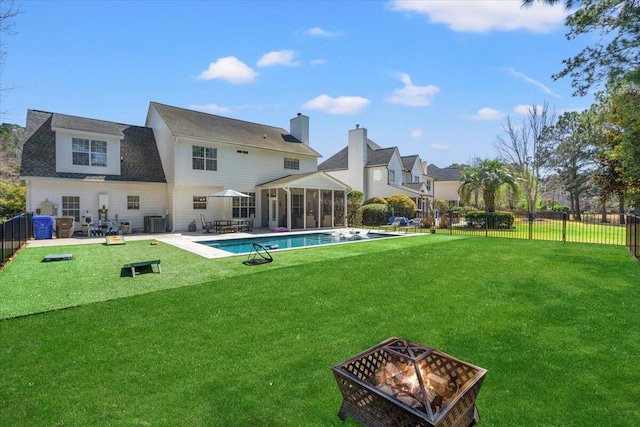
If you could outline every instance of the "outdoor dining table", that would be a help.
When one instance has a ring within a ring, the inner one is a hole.
[[[216,233],[232,232],[241,231],[250,231],[250,219],[227,219],[225,220],[213,220],[213,225]]]

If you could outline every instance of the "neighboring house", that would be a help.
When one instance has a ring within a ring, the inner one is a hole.
[[[107,210],[109,219],[129,222],[134,230],[146,230],[148,217],[161,217],[166,231],[185,230],[192,221],[199,223],[201,213],[206,219],[253,218],[255,226],[301,229],[340,226],[345,225],[347,185],[323,172],[317,172],[317,158],[321,156],[309,146],[309,117],[299,114],[290,121],[290,130],[227,118],[152,102],[149,107],[145,127],[123,125],[104,121],[29,110],[27,118],[27,138],[24,147],[21,176],[27,183],[27,210],[60,216],[73,216],[76,220],[76,231],[83,214],[99,218],[100,210]],[[248,198],[216,198],[211,195],[229,188],[248,194]]]
[[[447,202],[451,206],[459,206],[460,200],[458,193],[458,191],[460,180],[461,169],[456,167],[450,168],[440,168],[433,164],[431,164],[426,167],[428,175],[434,178],[437,183],[434,194],[435,200],[442,200]]]
[[[350,130],[348,138],[348,146],[343,149],[319,165],[318,169],[327,173],[339,180],[348,184],[352,189],[362,191],[365,199],[377,196],[386,198],[394,194],[403,194],[413,199],[418,209],[418,215],[426,216],[432,204],[434,185],[418,155],[401,156],[397,147],[383,148],[367,138],[367,130],[356,124],[356,129]]]

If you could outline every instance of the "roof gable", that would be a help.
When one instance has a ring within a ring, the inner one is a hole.
[[[403,168],[407,171],[412,171],[415,165],[419,160],[419,156],[417,155],[412,155],[408,156],[402,156],[402,158]]]
[[[128,125],[34,110],[28,110],[26,128],[26,140],[23,147],[23,152],[20,176],[76,179],[89,180],[96,178],[106,181],[166,182],[153,132],[150,128]],[[57,129],[65,129],[121,136],[120,153],[122,157],[120,175],[101,175],[81,173],[56,172],[56,135],[54,123],[58,124]]]
[[[397,148],[396,147],[386,148],[381,148],[371,140],[367,140],[368,144],[367,151],[367,163],[365,167],[369,167],[384,166],[388,165]],[[347,146],[323,162],[318,166],[318,170],[322,171],[348,169],[348,146]]]
[[[154,108],[169,128],[174,137],[184,137],[233,144],[308,156],[321,157],[319,153],[297,139],[284,129],[205,113],[166,105],[151,101],[150,108]]]

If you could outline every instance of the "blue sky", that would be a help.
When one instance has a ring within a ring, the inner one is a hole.
[[[12,88],[1,97],[2,122],[24,125],[28,108],[143,126],[150,100],[288,129],[290,119],[300,112],[310,117],[310,144],[326,159],[347,145],[348,131],[357,124],[368,129],[368,137],[383,147],[398,146],[402,155],[419,154],[422,159],[440,166],[467,162],[474,156],[495,158],[494,144],[507,117],[520,124],[527,106],[546,103],[557,112],[588,109],[593,97],[573,97],[569,79],[552,80],[550,75],[562,69],[562,59],[577,54],[590,39],[566,40],[565,11],[562,5],[551,7],[538,4],[529,9],[520,9],[520,0],[370,1],[149,1],[21,1],[22,13],[15,19],[14,35],[2,35],[7,54],[2,75],[2,86]]]

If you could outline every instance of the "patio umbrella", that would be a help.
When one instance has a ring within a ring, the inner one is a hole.
[[[236,197],[247,198],[251,196],[231,189],[227,189],[216,193],[209,197],[224,197],[229,198]],[[230,211],[230,215],[229,218],[231,218],[232,214]]]
[[[249,195],[230,189],[228,189],[214,194],[210,197],[242,197],[246,198],[250,197]]]

